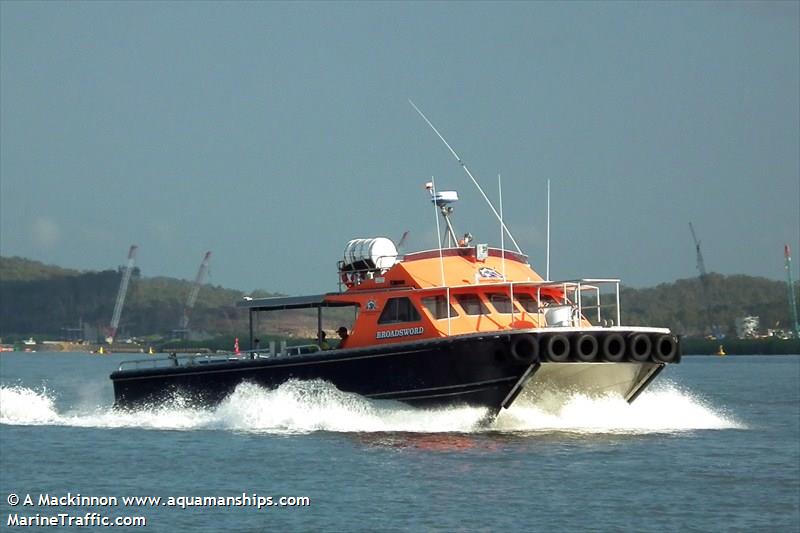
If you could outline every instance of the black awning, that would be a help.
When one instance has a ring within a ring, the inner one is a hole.
[[[354,303],[346,303],[325,301],[327,294],[322,294],[318,295],[298,296],[243,299],[236,303],[236,307],[257,311],[281,310],[296,309],[305,309],[325,307],[342,307],[358,305]]]

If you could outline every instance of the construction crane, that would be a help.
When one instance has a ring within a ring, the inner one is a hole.
[[[711,329],[713,337],[720,337],[719,328],[712,325],[711,316],[711,311],[709,301],[709,295],[708,278],[700,246],[700,242],[697,238],[692,222],[688,222],[695,246],[696,252],[696,258],[697,268],[700,275],[702,302],[705,312],[706,318],[706,322]]]
[[[701,279],[705,284],[705,279],[707,275],[701,250],[700,245],[700,241],[698,241],[692,222],[689,222],[689,225],[694,242],[696,250],[696,254],[697,268],[700,274]]]
[[[800,339],[800,324],[798,321],[798,315],[795,297],[794,284],[792,279],[791,258],[791,251],[789,246],[787,243],[784,248],[785,262],[785,268],[787,275],[787,284],[789,299],[790,310],[792,318],[794,339]]]
[[[138,245],[132,245],[129,250],[128,261],[126,266],[123,272],[117,296],[112,318],[106,339],[108,344],[112,344],[115,339],[128,286],[133,269],[137,249]]]
[[[192,310],[196,302],[200,288],[206,281],[211,254],[211,251],[207,251],[205,254],[197,273],[195,280],[187,299],[180,322],[179,326],[175,333],[185,336],[188,331],[188,326]]]

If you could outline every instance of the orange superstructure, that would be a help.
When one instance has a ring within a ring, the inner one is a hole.
[[[566,303],[564,291],[547,284],[530,266],[523,255],[489,248],[482,256],[475,247],[458,247],[410,254],[384,271],[348,274],[342,278],[347,290],[340,294],[326,295],[327,301],[358,306],[359,312],[347,342],[347,348],[373,346],[380,344],[472,333],[536,328],[545,326],[544,304]]]

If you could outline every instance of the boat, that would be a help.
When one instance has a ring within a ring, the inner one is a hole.
[[[337,264],[338,291],[314,295],[266,298],[245,297],[235,305],[249,313],[249,343],[246,349],[224,354],[152,358],[123,362],[111,375],[117,407],[156,405],[178,394],[184,403],[214,404],[223,400],[244,382],[272,388],[292,380],[324,380],[341,390],[376,400],[393,400],[420,407],[462,405],[486,408],[489,419],[511,406],[520,395],[533,396],[551,391],[595,395],[615,395],[632,403],[667,366],[681,360],[680,340],[668,328],[621,326],[620,279],[549,280],[549,265],[544,278],[535,271],[465,163],[425,115],[409,100],[413,107],[440,138],[490,206],[501,225],[500,248],[475,242],[469,232],[458,238],[452,219],[457,191],[438,191],[433,180],[426,185],[436,214],[438,248],[403,254],[388,237],[349,239]],[[276,313],[298,309],[316,309],[319,334],[314,342],[291,346],[284,342],[260,346],[254,328],[260,313]],[[353,323],[339,328],[342,342],[332,349],[323,332],[323,311],[352,309]],[[506,233],[517,250],[507,250],[503,242]],[[445,228],[440,233],[439,214]]]
[[[680,340],[666,328],[621,326],[620,279],[543,280],[523,253],[473,243],[469,233],[458,240],[450,218],[457,195],[454,191],[432,192],[432,200],[445,219],[446,230],[438,248],[400,255],[394,242],[386,237],[350,239],[336,268],[339,290],[322,294],[290,297],[244,298],[235,305],[249,314],[249,348],[218,355],[180,355],[123,362],[111,375],[117,407],[155,405],[176,394],[198,404],[216,404],[232,393],[239,384],[248,382],[272,389],[290,380],[324,380],[342,390],[377,400],[394,400],[421,407],[459,405],[484,407],[491,416],[510,406],[520,394],[555,390],[597,395],[614,394],[632,403],[667,365],[680,362]],[[254,328],[260,313],[304,309],[316,310],[320,333],[323,325],[322,311],[336,308],[353,309],[354,322],[341,334],[347,338],[331,350],[321,333],[313,343],[259,346]]]

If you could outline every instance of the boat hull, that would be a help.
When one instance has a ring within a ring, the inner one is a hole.
[[[241,383],[253,383],[269,389],[291,380],[326,380],[343,391],[356,393],[369,398],[397,400],[414,405],[464,404],[485,406],[498,405],[518,380],[524,370],[520,365],[497,360],[495,352],[506,344],[502,339],[490,337],[388,346],[384,348],[330,351],[304,355],[268,358],[242,358],[153,369],[116,371],[111,375],[114,385],[116,404],[120,406],[155,404],[177,395],[199,404],[214,404],[225,398]]]
[[[401,401],[414,406],[436,406],[463,405],[483,407],[496,412],[502,407],[508,407],[521,392],[552,387],[596,394],[615,393],[632,402],[665,364],[656,362],[578,362],[568,355],[565,362],[548,362],[535,353],[524,352],[519,346],[521,336],[540,345],[548,340],[548,332],[512,332],[514,333],[467,335],[423,342],[394,344],[370,348],[335,350],[302,355],[265,357],[253,356],[224,358],[215,360],[202,358],[166,361],[171,366],[143,369],[118,370],[111,375],[114,386],[116,405],[120,407],[156,406],[177,396],[194,404],[213,405],[224,399],[241,383],[252,383],[269,389],[291,380],[326,380],[341,390],[373,399]]]

